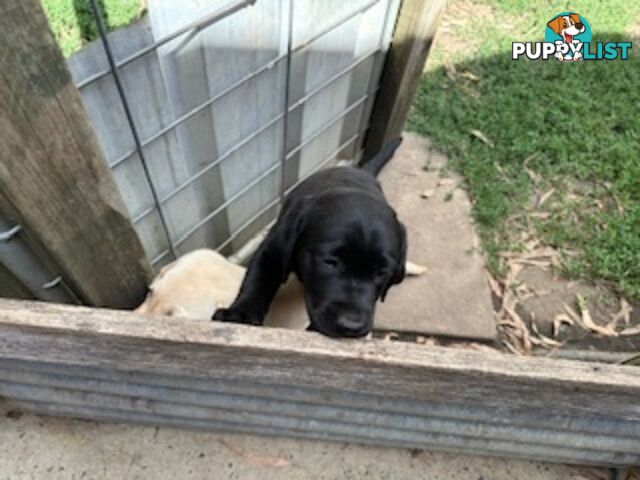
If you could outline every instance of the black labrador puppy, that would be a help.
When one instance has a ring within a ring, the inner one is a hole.
[[[390,287],[402,281],[405,274],[407,243],[405,229],[388,203],[375,176],[400,144],[401,138],[389,144],[361,169],[349,167],[334,167],[317,172],[304,181],[288,195],[278,218],[251,261],[237,298],[228,309],[217,309],[212,319],[256,325],[261,324],[280,285],[285,282],[292,271],[304,285],[305,301],[311,324],[309,329],[334,337],[358,337],[367,335],[372,329],[376,300],[383,300]]]

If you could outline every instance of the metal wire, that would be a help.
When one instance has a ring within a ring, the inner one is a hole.
[[[141,142],[142,146],[145,147],[156,141],[168,132],[199,113],[209,106],[232,92],[257,76],[271,69],[281,60],[286,56],[283,54],[267,64],[248,74],[236,82],[219,93],[200,104],[170,123],[148,138]],[[126,153],[111,164],[110,168],[115,168],[134,154],[136,151],[135,149]]]
[[[280,185],[280,201],[283,205],[285,198],[285,192],[287,149],[288,142],[289,120],[290,87],[291,83],[292,44],[293,30],[293,12],[294,4],[293,0],[288,0],[288,7],[287,40],[287,47],[285,75],[285,84],[283,112],[284,113],[283,130],[282,147]]]
[[[280,199],[278,198],[268,204],[242,224],[229,238],[216,247],[216,251],[220,251],[224,248],[236,238],[249,226],[261,216],[280,202]],[[332,160],[334,160],[336,155],[363,134],[366,129],[359,132],[343,143],[325,159],[313,168],[309,174],[314,173],[319,170]],[[290,187],[286,190],[285,195],[289,193],[294,189],[308,177],[306,177],[297,181]]]
[[[294,54],[309,47],[310,45],[321,37],[334,30],[354,17],[367,11],[382,0],[373,0],[353,10],[342,19],[329,25],[329,26],[309,38],[308,40],[297,47],[292,52]]]
[[[138,132],[132,114],[114,59],[104,23],[102,13],[98,5],[97,0],[91,0],[91,5],[98,29],[110,67],[118,93],[122,102],[125,113],[142,166],[149,185],[153,200],[158,210],[160,221],[168,243],[168,248],[174,258],[177,258],[171,239],[167,222],[158,199],[158,195],[152,180]]]
[[[361,105],[377,91],[377,87],[372,92],[368,92],[357,100],[349,107],[314,131],[305,141],[288,152],[285,151],[284,162],[291,158],[291,157],[318,137]],[[225,155],[206,167],[167,195],[165,198],[159,201],[163,204],[177,193],[192,183],[195,177],[201,177],[207,171],[230,155],[230,153],[226,153]],[[226,201],[197,223],[193,228],[189,230],[189,236],[200,227],[203,222],[205,223],[236,199],[235,196]],[[141,221],[142,219],[155,211],[155,207],[150,207],[134,218],[134,223]],[[263,172],[264,177],[278,166],[273,164],[268,172]],[[182,237],[174,242],[174,246],[178,246],[184,240]],[[283,190],[281,197],[287,194]],[[282,164],[283,168],[287,165]],[[243,191],[248,187],[245,186]],[[252,181],[249,185],[253,185]],[[245,143],[249,140],[246,139]]]
[[[351,105],[338,116],[326,123],[293,149],[287,152],[289,114],[303,105],[334,82],[351,72],[370,57],[378,53],[380,47],[362,56],[290,106],[291,64],[293,55],[309,48],[314,42],[375,5],[382,0],[373,0],[355,9],[343,18],[322,29],[297,47],[293,48],[293,0],[289,0],[287,51],[263,66],[241,78],[236,82],[173,121],[143,141],[141,140],[117,69],[122,67],[187,33],[186,41],[190,40],[199,30],[252,4],[257,0],[240,0],[220,12],[215,12],[174,32],[118,62],[115,61],[107,35],[102,14],[95,0],[90,1],[109,64],[109,68],[90,77],[77,84],[78,88],[82,88],[111,73],[114,79],[134,139],[135,149],[129,151],[111,164],[111,169],[116,167],[137,153],[140,158],[145,176],[149,184],[154,204],[135,217],[134,224],[157,210],[169,248],[152,260],[153,265],[169,254],[176,258],[175,248],[182,243],[201,227],[277,169],[281,167],[281,180],[279,198],[252,217],[248,222],[253,221],[284,198],[302,179],[287,189],[285,183],[286,161],[340,120],[364,103],[377,89],[369,92]],[[147,146],[161,138],[170,131],[207,108],[217,101],[264,72],[272,69],[286,58],[284,112],[279,114],[163,197],[160,198],[154,186],[143,150]],[[197,223],[173,243],[162,205],[273,125],[283,120],[283,140],[282,157],[279,163],[273,165]],[[320,168],[366,131],[368,126],[346,141],[313,171]],[[238,235],[248,224],[247,222],[217,248],[222,249]]]
[[[362,96],[346,109],[341,112],[338,116],[333,118],[324,124],[309,136],[297,146],[287,153],[286,158],[290,158],[301,150],[327,130],[338,121],[345,117],[360,106],[376,92],[377,88],[370,92],[369,92]]]
[[[249,135],[238,144],[210,163],[180,185],[159,200],[160,204],[164,204],[171,198],[191,184],[210,170],[219,164],[243,146],[283,118],[285,122],[289,115],[279,114],[257,130]],[[370,51],[342,70],[328,79],[301,99],[286,112],[290,113],[296,109],[301,107],[308,101],[327,87],[340,78],[352,71],[368,59],[378,53],[377,49]],[[328,121],[323,128],[320,129],[291,151],[286,151],[286,132],[283,144],[283,173],[284,171],[284,161],[289,157],[306,145],[334,123],[344,117],[370,96],[376,92],[377,88],[361,98],[345,110],[339,116]],[[153,212],[156,207],[149,207],[137,215],[132,221],[137,223]],[[284,177],[281,180],[281,199],[284,195]],[[286,125],[283,127],[285,132],[288,130]]]
[[[183,27],[134,53],[115,64],[118,68],[123,67],[141,57],[156,50],[163,45],[188,32],[193,34],[199,30],[224,18],[244,8],[254,4],[258,0],[239,0],[230,5],[226,5],[223,11],[214,12],[197,21],[191,23]],[[86,86],[111,73],[111,68],[101,71],[83,80],[76,85],[79,90]]]
[[[0,233],[0,242],[6,242],[10,240],[22,230],[22,229],[21,225],[17,224],[15,226],[5,231],[1,232]]]
[[[284,114],[279,114],[267,123],[252,133],[240,142],[209,164],[168,193],[164,197],[160,199],[160,203],[164,204],[180,192],[197,180],[206,174],[206,173],[236,152],[240,149],[283,118]],[[132,222],[137,223],[150,214],[155,210],[155,205],[146,209],[134,218]]]
[[[272,208],[280,202],[280,198],[278,197],[261,209],[246,221],[227,239],[217,246],[215,250],[222,250],[240,234],[246,228],[269,209]],[[325,166],[339,154],[344,149],[364,134],[369,128],[369,124],[341,144],[319,163],[313,167],[309,173],[311,175]],[[267,174],[263,174],[251,183],[253,187],[256,184],[279,166],[278,162],[268,169]],[[201,221],[196,228],[184,235],[182,239],[176,242],[176,247],[206,223]],[[160,260],[169,254],[168,249],[156,256],[151,262],[155,266]],[[300,179],[285,191],[285,196],[287,195],[308,177]],[[234,195],[232,202],[248,191],[248,189],[244,189]],[[222,210],[219,206],[216,213],[207,215],[212,218]]]
[[[315,96],[327,87],[341,78],[350,73],[371,57],[375,55],[379,50],[377,47],[369,51],[353,62],[338,72],[321,84],[313,89],[291,106],[290,106],[288,111],[291,112],[303,105],[311,98]]]
[[[322,30],[308,40],[303,44],[289,51],[289,45],[286,54],[282,54],[263,66],[243,77],[232,85],[213,97],[206,100],[202,103],[161,129],[150,137],[141,142],[142,146],[145,147],[157,140],[169,131],[175,128],[187,120],[252,79],[257,76],[273,68],[283,60],[292,57],[292,55],[307,49],[317,40],[345,23],[351,19],[353,15],[360,14],[378,3],[381,0],[375,0],[357,9],[348,16]],[[309,98],[316,94],[329,84],[351,70],[347,67],[346,71],[340,72],[301,99],[297,101],[295,105],[289,107],[289,111],[297,108]],[[127,152],[110,164],[110,168],[115,168],[133,155],[136,151],[135,149]],[[86,82],[79,82],[78,89],[87,84]],[[141,56],[136,53],[131,56],[137,58]],[[365,60],[368,55],[364,55],[360,60]],[[289,34],[288,43],[292,41]],[[354,68],[358,65],[351,65]],[[287,106],[290,100],[287,99]],[[288,79],[291,74],[287,74]],[[120,63],[116,66],[122,66]]]

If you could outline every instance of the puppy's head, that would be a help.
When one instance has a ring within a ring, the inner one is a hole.
[[[561,15],[549,21],[547,25],[557,34],[566,39],[567,36],[571,38],[585,31],[585,26],[581,22],[579,14],[575,13],[571,13],[567,15]]]
[[[390,287],[404,279],[407,244],[405,228],[398,220],[393,210],[385,203],[367,195],[355,194],[350,196],[328,195],[306,208],[296,235],[290,238],[292,245],[292,269],[304,285],[305,301],[311,324],[310,329],[335,337],[359,337],[367,335],[372,330],[376,301],[384,299]]]

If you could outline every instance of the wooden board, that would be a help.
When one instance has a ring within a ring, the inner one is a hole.
[[[144,295],[149,269],[141,246],[112,177],[103,158],[76,89],[72,82],[61,54],[50,31],[40,3],[36,0],[0,4],[0,165],[0,194],[3,203],[11,207],[11,214],[51,259],[58,272],[84,302],[96,305],[125,307],[135,305]]]
[[[374,340],[332,340],[313,333],[226,324],[146,317],[124,312],[16,301],[0,301],[0,396],[13,407],[59,415],[221,431],[259,433],[526,458],[582,464],[631,465],[640,463],[640,368],[507,356],[498,353],[431,347]]]
[[[442,13],[446,4],[446,0],[402,0],[392,41],[385,63],[379,91],[371,118],[371,128],[365,142],[364,160],[370,159],[389,141],[398,136],[402,131],[416,90]]]

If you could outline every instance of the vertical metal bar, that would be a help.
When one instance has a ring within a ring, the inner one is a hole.
[[[283,2],[288,2],[289,8],[288,14],[287,37],[287,51],[286,56],[285,79],[283,131],[283,139],[281,165],[281,179],[280,198],[281,204],[284,203],[286,188],[285,182],[286,178],[287,149],[288,137],[289,113],[291,73],[292,51],[293,10],[294,6],[294,0],[283,0]]]
[[[158,212],[162,227],[168,242],[168,248],[174,258],[178,258],[172,243],[167,223],[159,201],[159,198],[151,177],[144,153],[140,137],[134,122],[132,113],[123,87],[108,39],[103,17],[96,0],[91,0],[91,5],[98,29],[105,51],[111,72],[120,98],[122,102],[125,113],[143,169],[144,173],[149,185],[153,200]]]

